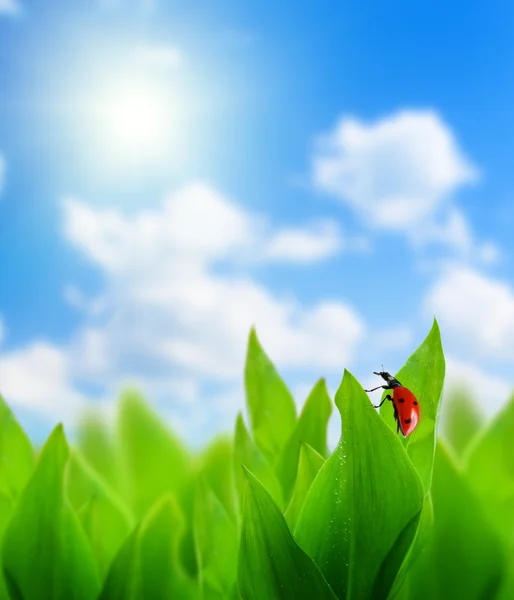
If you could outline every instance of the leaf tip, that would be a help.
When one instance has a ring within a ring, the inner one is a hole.
[[[334,400],[336,406],[341,413],[343,406],[343,396],[346,389],[352,382],[356,382],[355,377],[345,367],[342,379],[337,391],[336,392]]]
[[[360,384],[356,378],[349,370],[345,368],[343,374],[341,385],[345,384],[346,385],[351,383],[354,384],[358,384],[360,387]]]
[[[241,464],[244,480],[244,499],[243,503],[246,508],[248,505],[249,499],[253,498],[254,493],[256,488],[259,484],[259,481],[255,475],[242,463]],[[249,494],[249,490],[252,492]]]
[[[260,343],[257,335],[256,326],[252,325],[250,329],[249,335],[248,338],[248,346],[249,350],[252,346],[256,346],[260,347]]]
[[[243,430],[246,430],[246,428],[243,417],[242,412],[238,412],[237,416],[236,417],[236,421],[235,428],[236,432]]]
[[[246,483],[252,490],[259,489],[266,489],[265,487],[254,473],[247,467],[241,463],[242,468]]]
[[[314,387],[316,388],[320,388],[327,392],[328,395],[328,388],[327,383],[325,377],[322,377],[318,379]]]
[[[49,437],[49,440],[54,440],[60,444],[63,444],[67,446],[67,442],[63,423],[61,422],[55,426]]]

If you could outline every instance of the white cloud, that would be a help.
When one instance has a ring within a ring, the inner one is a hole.
[[[307,376],[309,372],[338,372],[350,363],[358,343],[365,334],[365,323],[356,310],[340,301],[321,301],[305,305],[293,296],[279,296],[250,276],[251,269],[264,260],[300,261],[321,260],[335,250],[337,231],[332,232],[330,251],[317,249],[322,235],[316,224],[302,228],[274,229],[267,220],[251,214],[206,184],[193,184],[167,197],[161,205],[129,214],[118,209],[93,207],[73,198],[65,198],[63,230],[68,241],[102,273],[105,284],[97,298],[93,298],[71,285],[64,288],[65,300],[83,313],[84,321],[66,345],[60,347],[39,341],[0,356],[0,379],[5,397],[17,408],[42,412],[52,419],[65,420],[85,406],[80,390],[87,390],[108,408],[109,402],[125,384],[136,384],[151,398],[156,399],[172,423],[181,423],[188,429],[182,433],[198,442],[201,428],[210,434],[218,427],[232,428],[234,413],[245,405],[241,385],[247,339],[250,327],[255,325],[264,347],[281,369]],[[279,247],[293,230],[295,244]],[[312,244],[302,254],[295,245],[303,242]]]
[[[72,198],[65,199],[65,234],[86,256],[111,273],[121,275],[128,272],[144,277],[150,264],[154,270],[168,268],[172,257],[180,270],[185,260],[199,265],[204,263],[206,259],[213,260],[221,259],[250,243],[254,237],[254,222],[239,207],[208,186],[201,184],[193,184],[168,197],[159,209],[142,211],[133,216],[127,216],[117,209],[96,210]]]
[[[0,0],[0,16],[4,15],[11,16],[17,16],[21,14],[21,5],[15,0]]]
[[[356,237],[343,237],[338,224],[328,219],[316,220],[301,227],[288,227],[274,230],[265,219],[245,212],[235,203],[205,184],[197,183],[188,186],[176,193],[169,195],[158,210],[146,210],[130,217],[123,214],[119,209],[111,208],[99,211],[73,198],[65,198],[65,234],[90,259],[109,272],[119,274],[128,269],[133,273],[139,265],[159,261],[169,264],[169,258],[173,257],[177,270],[185,265],[188,270],[194,265],[203,265],[225,258],[237,263],[278,262],[309,264],[323,260],[344,251],[364,252],[369,249],[367,239]],[[67,294],[71,303],[77,303],[76,292],[68,290]],[[134,243],[134,239],[138,240],[138,247]]]
[[[491,242],[486,242],[480,246],[479,251],[479,259],[482,263],[487,264],[495,264],[499,262],[502,258],[502,254],[500,248],[495,244]]]
[[[4,322],[0,314],[0,346],[1,346],[5,338],[5,327]]]
[[[453,247],[465,255],[470,255],[473,250],[473,237],[468,223],[462,212],[456,208],[452,207],[441,217],[425,223],[423,227],[417,227],[406,231],[407,236],[410,240],[414,247],[421,247],[431,242],[446,244]]]
[[[477,241],[464,214],[455,207],[449,207],[443,215],[434,215],[432,220],[426,221],[422,226],[410,228],[404,232],[414,248],[419,248],[431,243],[439,243],[455,249],[461,256],[475,263],[486,264],[496,264],[501,258],[501,252],[497,245],[491,242],[482,243]]]
[[[342,238],[337,224],[332,221],[321,221],[313,224],[310,229],[288,228],[279,231],[269,240],[265,258],[277,261],[308,263],[336,254],[342,249]]]
[[[393,229],[403,229],[433,214],[436,208],[453,192],[462,185],[477,180],[477,171],[463,155],[451,131],[434,111],[402,111],[374,123],[367,124],[350,117],[342,119],[324,140],[320,151],[314,158],[314,181],[322,189],[332,193],[357,210],[377,225]]]
[[[269,257],[298,260],[298,248],[277,251],[276,240],[287,239],[290,233],[267,236],[265,222],[246,213],[234,203],[205,185],[196,184],[168,197],[161,208],[143,211],[130,217],[111,209],[94,209],[76,200],[65,200],[65,229],[68,239],[84,254],[99,265],[109,277],[105,305],[112,307],[102,325],[84,329],[77,338],[74,347],[83,377],[103,377],[146,369],[151,362],[153,371],[188,373],[212,380],[236,380],[241,374],[249,328],[254,324],[267,350],[282,367],[328,369],[339,369],[350,361],[356,344],[363,334],[365,327],[361,317],[351,308],[340,302],[322,302],[306,308],[293,298],[280,298],[247,276],[215,272],[214,266],[221,261],[229,265],[241,265],[242,257],[258,254],[269,238],[271,250],[263,253]],[[313,242],[302,258],[315,253],[320,260],[327,252],[320,252]],[[295,244],[310,238],[301,230],[295,230]],[[336,244],[334,232],[330,244]]]
[[[508,382],[499,377],[487,373],[472,364],[460,361],[451,356],[446,355],[445,395],[453,389],[464,390],[471,394],[475,398],[477,404],[488,418],[492,416],[506,403],[514,388],[514,380]]]
[[[425,312],[436,315],[446,336],[452,339],[462,351],[469,355],[482,356],[497,360],[514,361],[514,290],[506,283],[496,280],[468,267],[453,265],[446,268],[429,292],[425,301]]]
[[[72,307],[91,316],[99,315],[106,309],[104,297],[94,298],[89,298],[79,289],[75,286],[71,285],[66,285],[64,288],[63,295],[66,302]]]
[[[361,237],[343,237],[339,227],[335,221],[326,219],[315,222],[311,225],[303,228],[285,228],[276,232],[266,243],[262,259],[274,262],[295,262],[301,264],[309,264],[335,255],[343,251],[360,253],[369,251],[369,245],[366,239]]]
[[[100,395],[96,397],[94,403],[90,403],[83,393],[78,392],[78,386],[81,382],[80,371],[81,357],[65,346],[60,347],[43,341],[35,341],[15,351],[0,353],[0,393],[22,421],[31,414],[53,426],[57,421],[64,422],[68,433],[73,430],[77,423],[77,417],[89,408],[101,412],[107,421],[112,422],[115,414],[116,399],[123,388],[134,386],[143,391],[149,399],[172,400],[179,409],[198,401],[200,394],[196,381],[165,376],[158,378],[142,375],[137,377],[123,376],[107,381]],[[184,410],[187,429],[183,433],[194,439],[196,411]]]
[[[137,64],[144,68],[156,69],[166,71],[172,71],[181,67],[183,62],[183,57],[178,49],[167,44],[142,44],[137,46],[134,51],[134,59]]]
[[[58,420],[68,419],[78,409],[80,402],[80,397],[74,389],[70,376],[68,359],[65,351],[58,347],[42,341],[37,341],[18,350],[0,354],[0,391],[7,401],[16,407],[27,408],[52,416]]]
[[[370,124],[351,117],[342,118],[330,133],[322,137],[313,159],[313,181],[317,188],[334,196],[354,209],[368,226],[401,232],[417,247],[432,243],[444,244],[470,257],[486,261],[493,255],[489,250],[484,250],[478,245],[462,212],[450,203],[453,194],[464,185],[474,183],[479,177],[478,171],[464,155],[452,131],[436,112],[428,110],[403,110]]]

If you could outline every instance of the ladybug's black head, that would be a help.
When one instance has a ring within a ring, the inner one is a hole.
[[[381,376],[388,384],[391,387],[400,387],[401,383],[389,373],[384,371],[380,371],[382,372],[374,372],[374,374]]]

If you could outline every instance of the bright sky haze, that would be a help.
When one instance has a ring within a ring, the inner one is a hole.
[[[417,4],[406,2],[241,3],[233,1],[175,3],[153,0],[54,1],[0,0],[0,391],[34,439],[42,440],[58,420],[71,428],[84,406],[96,405],[110,417],[119,390],[136,384],[167,421],[191,444],[200,445],[216,432],[231,430],[237,412],[244,409],[243,370],[247,338],[251,325],[301,404],[318,378],[325,377],[333,394],[346,367],[366,386],[376,384],[373,370],[397,371],[438,318],[447,359],[447,386],[466,381],[486,418],[496,413],[514,387],[514,172],[511,165],[514,152],[514,6],[495,2]]]

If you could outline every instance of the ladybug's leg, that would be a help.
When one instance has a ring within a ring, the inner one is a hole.
[[[397,434],[399,433],[400,427],[400,423],[398,413],[396,407],[393,402],[394,416],[395,420],[397,424]]]
[[[363,390],[368,393],[371,392],[372,392],[378,389],[386,389],[384,390],[392,389],[392,387],[390,386],[385,385],[381,385],[369,390]]]
[[[391,400],[392,402],[392,397],[388,394],[380,403],[379,405],[372,405],[376,408],[380,408],[383,405],[386,400]],[[386,389],[388,389],[387,387]]]

